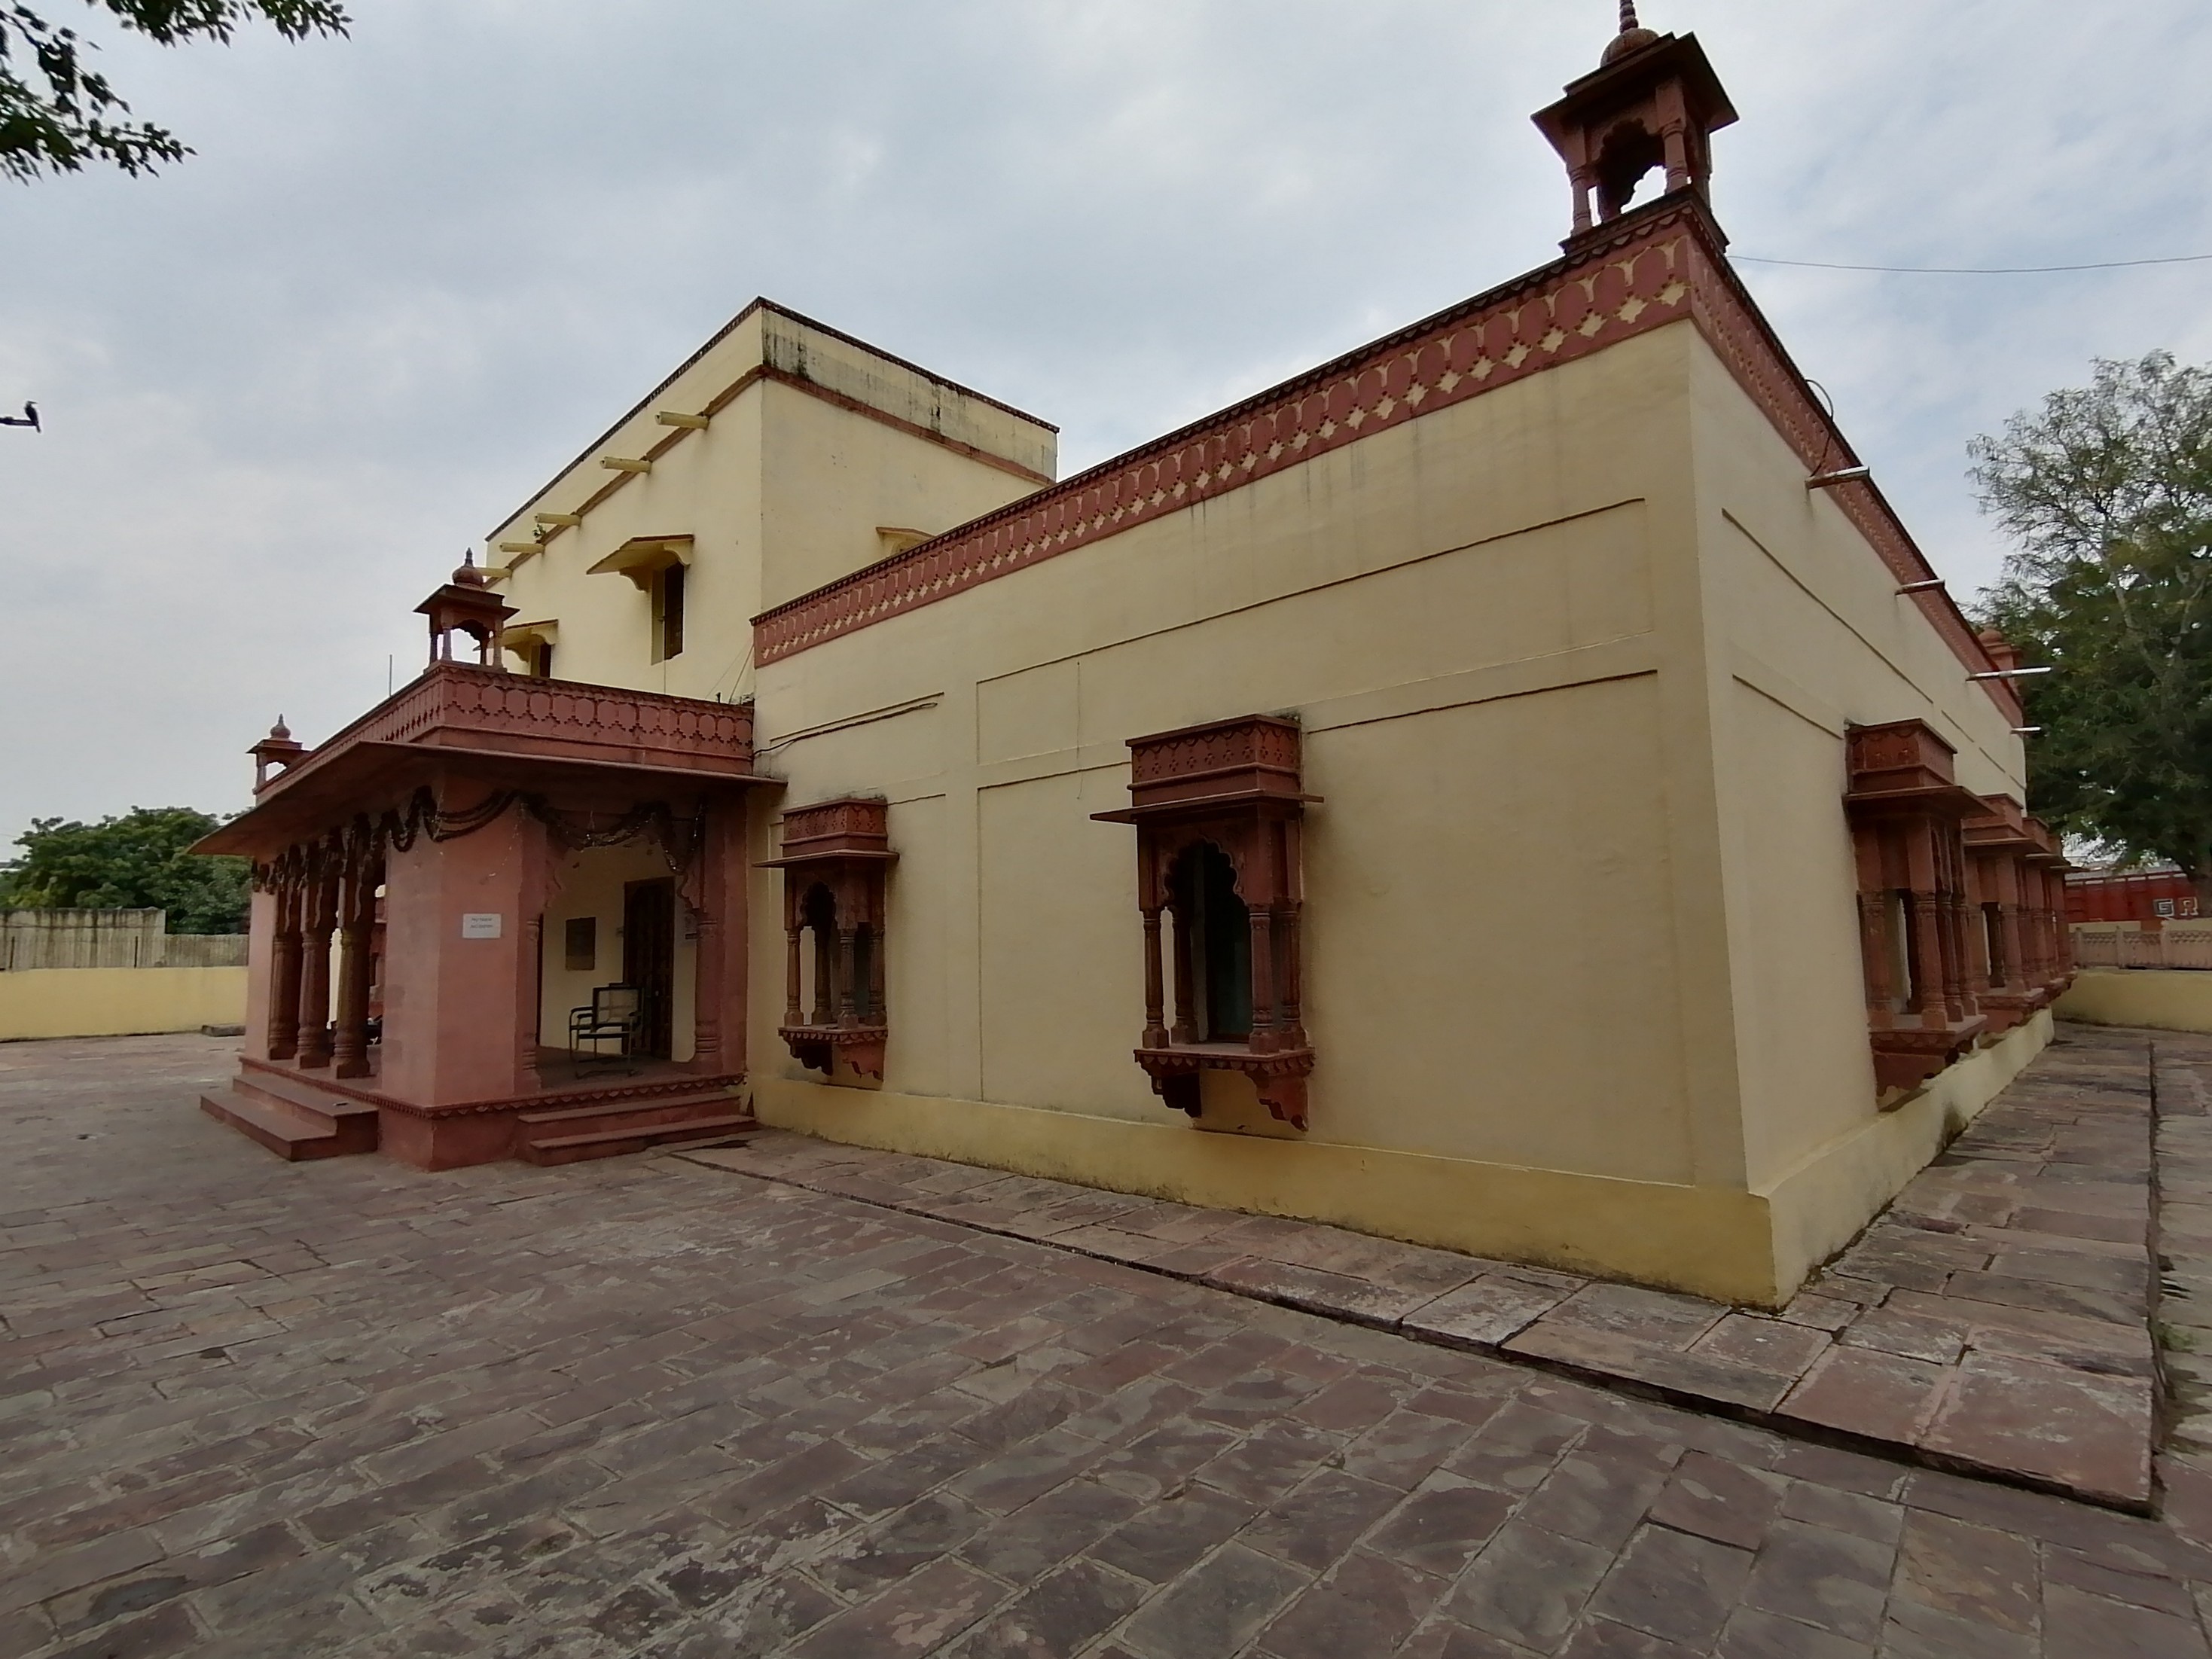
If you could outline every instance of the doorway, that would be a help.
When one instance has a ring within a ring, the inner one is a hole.
[[[675,884],[672,878],[625,883],[623,937],[623,981],[639,988],[641,1023],[634,1055],[665,1060],[672,1057],[675,936]]]

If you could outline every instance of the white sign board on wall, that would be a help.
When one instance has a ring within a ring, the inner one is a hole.
[[[499,939],[502,934],[502,916],[497,913],[468,913],[461,916],[461,937],[465,939]]]

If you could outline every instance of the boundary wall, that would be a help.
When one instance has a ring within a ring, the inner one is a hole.
[[[246,1015],[247,969],[234,967],[33,969],[0,973],[0,1042],[193,1031],[204,1026],[240,1024]]]
[[[2156,1029],[2212,1034],[2212,974],[2200,970],[2085,968],[2054,1011],[2059,1018],[2094,1024]]]

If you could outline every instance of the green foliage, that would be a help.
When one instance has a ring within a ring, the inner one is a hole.
[[[1971,447],[1984,507],[2021,543],[1984,607],[1984,619],[2003,632],[2029,664],[2055,664],[2058,672],[2022,682],[2031,723],[2045,730],[2030,743],[2037,810],[2067,831],[2095,838],[2135,857],[2168,859],[2212,896],[2212,370],[2178,366],[2170,353],[2155,352],[2137,362],[2100,361],[2090,386],[2051,392],[2039,409],[2015,415],[2001,438],[1978,438]]]
[[[15,842],[25,850],[17,859],[0,866],[0,908],[161,908],[167,911],[167,931],[180,933],[228,933],[246,931],[249,902],[250,863],[245,859],[192,854],[185,849],[221,825],[218,817],[185,808],[137,809],[92,824],[40,818]]]
[[[104,76],[88,67],[84,58],[95,47],[74,29],[55,24],[23,4],[0,0],[0,175],[27,182],[44,173],[79,171],[92,161],[109,162],[131,175],[180,160],[191,151],[164,128],[125,121],[130,109]],[[203,38],[228,42],[240,24],[264,18],[289,40],[344,32],[350,20],[336,0],[86,0],[94,11],[106,11],[118,26],[168,46]]]

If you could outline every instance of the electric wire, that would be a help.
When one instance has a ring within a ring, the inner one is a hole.
[[[1855,272],[1942,275],[2005,275],[2052,274],[2212,262],[2212,253],[2204,254],[2128,260],[2027,267],[1904,267],[1797,260],[1735,254],[1729,257],[1740,263]]]

